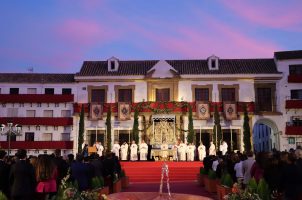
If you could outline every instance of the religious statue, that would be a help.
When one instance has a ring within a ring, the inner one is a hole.
[[[223,140],[219,148],[219,149],[222,153],[222,155],[225,155],[228,149],[228,146],[226,142],[224,141]]]
[[[143,139],[140,145],[139,144],[140,156],[140,160],[144,161],[147,160],[148,146]]]
[[[127,160],[128,152],[128,146],[127,142],[124,142],[121,146],[121,160]]]
[[[162,153],[162,157],[165,161],[167,159],[168,155],[168,144],[164,142],[161,146]]]
[[[178,151],[179,153],[179,160],[182,161],[186,161],[186,153],[187,145],[181,141]]]
[[[112,152],[116,154],[115,155],[119,158],[119,154],[120,146],[118,142],[119,141],[115,141],[114,146],[113,144]]]
[[[201,142],[198,148],[199,160],[202,161],[203,161],[203,160],[206,156],[206,148],[203,144],[202,142]]]
[[[216,150],[215,146],[213,142],[210,142],[209,153],[209,155],[216,155]]]
[[[133,139],[130,149],[130,160],[133,161],[137,161],[138,157],[137,155],[137,151],[138,147],[134,140]]]
[[[190,143],[187,147],[186,152],[187,150],[187,161],[194,161],[195,154],[194,153],[196,148],[194,144],[192,143]]]

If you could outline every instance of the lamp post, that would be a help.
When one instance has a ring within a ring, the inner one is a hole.
[[[6,126],[3,124],[0,125],[1,135],[6,135],[8,138],[8,157],[10,156],[11,142],[11,136],[15,135],[16,136],[21,136],[21,126],[17,124],[14,125],[13,123],[9,122],[8,124],[7,122],[8,131],[6,132],[4,132]]]

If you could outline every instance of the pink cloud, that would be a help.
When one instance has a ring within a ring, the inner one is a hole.
[[[89,46],[97,43],[104,42],[108,41],[116,36],[116,32],[112,31],[106,27],[106,25],[99,22],[97,22],[90,20],[69,19],[64,21],[55,28],[55,32],[58,38],[63,40],[63,41],[76,46]]]
[[[301,1],[285,1],[280,4],[275,1],[262,1],[257,3],[256,4],[254,0],[252,4],[251,1],[242,1],[238,0],[230,1],[225,0],[221,2],[223,2],[226,7],[230,9],[238,15],[251,22],[259,25],[268,27],[288,30],[288,29],[296,31],[302,31],[301,27],[302,11],[301,12],[302,5]]]

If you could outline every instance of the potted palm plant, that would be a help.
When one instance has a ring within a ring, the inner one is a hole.
[[[129,178],[130,177],[126,176],[125,170],[122,170],[120,174],[120,176],[122,184],[122,188],[128,188],[129,184]]]
[[[120,180],[117,174],[115,174],[113,180],[113,185],[112,192],[115,193],[121,192],[122,184],[121,178]]]
[[[8,200],[6,196],[0,191],[0,200]]]
[[[204,182],[206,190],[209,192],[215,193],[216,191],[216,174],[213,170],[209,170],[208,176],[204,178]]]
[[[197,177],[198,185],[203,186],[204,186],[204,178],[207,174],[206,170],[202,167],[200,167],[200,172],[201,173],[197,174]]]
[[[233,181],[231,176],[228,172],[227,174],[223,174],[222,178],[221,179],[221,183],[217,185],[217,192],[218,198],[219,200],[223,200],[225,195],[226,195],[232,192]]]

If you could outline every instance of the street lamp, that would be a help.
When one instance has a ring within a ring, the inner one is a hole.
[[[8,124],[7,122],[8,131],[6,132],[4,132],[6,126],[3,124],[0,125],[1,136],[2,135],[6,135],[8,138],[8,158],[10,155],[10,151],[11,147],[10,146],[11,140],[11,136],[15,135],[16,136],[21,136],[21,126],[17,124],[14,125],[13,123],[9,122]]]

